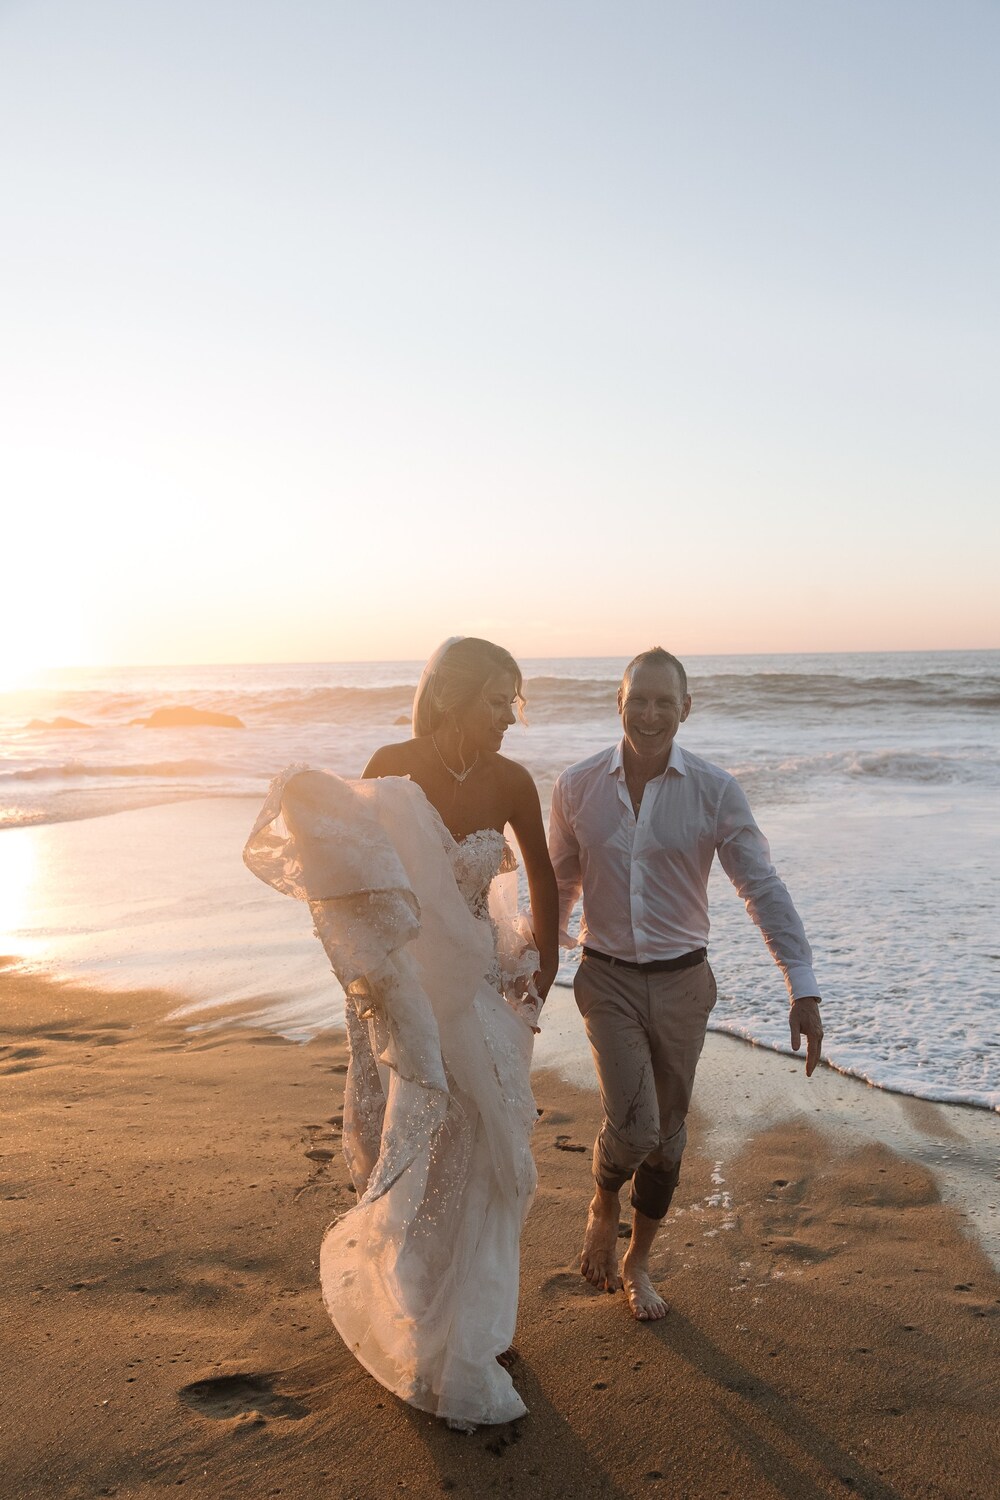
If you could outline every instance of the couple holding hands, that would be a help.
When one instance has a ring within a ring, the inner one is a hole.
[[[505,1362],[516,1322],[520,1234],[536,1184],[529,1138],[536,1116],[528,1075],[538,1014],[557,971],[559,941],[575,947],[565,925],[581,893],[583,956],[573,984],[597,1069],[604,1117],[593,1154],[594,1188],[580,1258],[581,1273],[598,1289],[623,1290],[636,1320],[657,1320],[668,1312],[649,1276],[649,1251],[677,1184],[694,1078],[717,988],[707,959],[709,871],[716,854],[758,927],[789,988],[792,1046],[807,1040],[806,1074],[818,1063],[823,1032],[809,942],[741,788],[731,774],[678,746],[675,736],[692,707],[683,665],[660,647],[641,653],[626,667],[618,693],[623,739],[561,773],[553,790],[548,845],[535,784],[526,769],[498,753],[523,704],[521,671],[508,652],[484,639],[446,641],[425,667],[414,699],[411,739],[378,749],[358,782],[295,766],[275,780],[243,854],[250,870],[278,889],[308,902],[319,937],[345,990],[351,1057],[345,1094],[344,1147],[359,1203],[328,1228],[320,1257],[326,1308],[347,1346],[384,1387],[462,1431],[525,1414]],[[522,853],[530,896],[530,923],[517,912],[516,863],[503,835],[509,824]],[[617,1253],[620,1190],[631,1181],[632,1235],[619,1272]]]

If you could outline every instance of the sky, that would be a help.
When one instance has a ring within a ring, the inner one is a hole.
[[[998,648],[1000,253],[1000,7],[985,0],[698,0],[351,0],[0,0],[0,547],[0,684],[38,667],[89,664],[420,658],[450,633],[490,635],[520,655],[627,655],[656,641],[680,653]]]

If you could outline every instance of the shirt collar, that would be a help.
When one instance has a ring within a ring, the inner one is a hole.
[[[680,775],[686,775],[686,767],[683,752],[675,736],[672,743],[666,770],[675,772]],[[608,773],[617,776],[624,774],[623,756],[625,740],[624,735],[617,745],[613,748],[608,766]]]

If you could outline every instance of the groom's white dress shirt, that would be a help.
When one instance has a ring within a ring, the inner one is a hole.
[[[771,863],[768,842],[755,823],[746,796],[734,776],[673,742],[666,771],[646,784],[638,816],[634,814],[625,779],[622,742],[568,768],[556,781],[552,797],[549,844],[560,893],[560,926],[566,942],[566,923],[582,889],[585,901],[579,941],[611,957],[640,962],[673,958],[707,945],[710,928],[706,882],[716,853],[782,972],[791,998],[818,995],[810,947],[788,892]]]

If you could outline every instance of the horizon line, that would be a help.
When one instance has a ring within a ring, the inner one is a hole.
[[[199,661],[96,662],[49,665],[37,668],[31,675],[35,679],[59,672],[119,671],[182,668],[186,667],[221,668],[249,666],[268,667],[342,666],[419,664],[426,658],[402,656],[335,658],[317,656],[297,659],[277,658],[251,658]],[[762,657],[900,656],[978,654],[1000,651],[1000,646],[963,646],[959,647],[857,648],[813,650],[684,652],[681,659],[688,661],[725,657],[745,658]],[[515,658],[520,662],[569,660],[626,661],[630,659],[627,653],[529,653]]]

